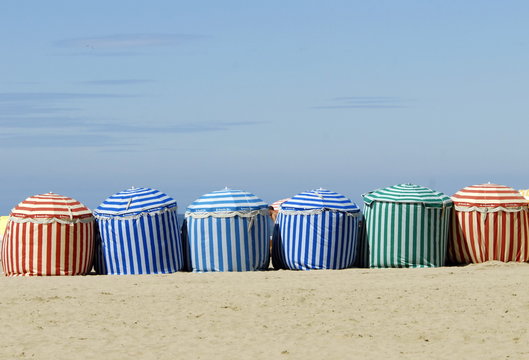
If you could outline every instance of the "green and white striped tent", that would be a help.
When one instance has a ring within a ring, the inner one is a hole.
[[[401,184],[382,189],[376,190],[363,195],[365,224],[364,235],[359,249],[362,259],[360,266],[375,268],[396,267],[427,267],[444,266],[447,248],[449,222],[452,205],[451,199],[444,194],[421,186],[410,184]]]

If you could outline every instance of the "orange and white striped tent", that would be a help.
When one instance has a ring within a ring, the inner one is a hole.
[[[291,198],[285,198],[277,201],[276,201],[273,203],[271,205],[274,211],[279,211],[280,209],[281,204],[282,204]]]
[[[272,211],[270,213],[271,217],[273,222],[275,222],[279,210],[281,210],[281,205],[285,202],[291,198],[286,198],[276,201],[270,205],[272,207]]]
[[[87,274],[92,267],[94,248],[94,219],[90,210],[79,202],[71,198],[51,193],[30,197],[19,204],[11,212],[2,247],[2,264],[5,275],[9,276],[22,275],[80,275]]]
[[[449,261],[456,263],[479,263],[494,260],[506,262],[511,261],[525,262],[529,260],[529,203],[518,191],[506,186],[494,184],[484,184],[465,187],[452,196],[454,205],[448,250]]]

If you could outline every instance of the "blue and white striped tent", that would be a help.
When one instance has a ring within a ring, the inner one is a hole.
[[[267,204],[253,194],[239,190],[224,189],[204,195],[191,204],[186,210],[186,227],[183,233],[188,269],[197,272],[222,271],[247,271],[260,270],[268,268],[270,256],[269,243],[269,213]]]
[[[156,274],[176,272],[183,268],[183,253],[177,217],[177,205],[176,201],[160,191],[149,188],[133,188],[118,193],[109,197],[93,212],[98,225],[100,238],[96,244],[96,250],[95,269],[98,274]]]
[[[361,213],[357,205],[344,196],[335,192],[323,189],[319,189],[298,194],[282,204],[277,217],[272,246],[272,260],[275,268],[298,270],[323,269],[341,269],[351,267],[355,261],[357,250],[359,224]]]

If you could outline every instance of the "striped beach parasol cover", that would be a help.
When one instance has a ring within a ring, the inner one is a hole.
[[[415,184],[401,184],[377,190],[363,195],[364,203],[365,229],[361,247],[362,265],[373,268],[394,267],[426,267],[441,266],[445,264],[448,236],[448,229],[452,202],[449,197],[442,193]]]
[[[283,198],[285,199],[278,200],[271,204],[272,207],[274,211],[279,211],[281,209],[281,205],[285,202],[291,198]]]
[[[88,273],[92,267],[94,247],[94,220],[91,212],[88,208],[78,201],[68,197],[52,193],[31,196],[20,203],[11,211],[2,246],[2,265],[6,276],[23,275],[83,275]]]
[[[277,218],[272,243],[272,260],[275,268],[298,270],[323,269],[343,269],[351,266],[355,262],[358,233],[358,226],[361,215],[360,209],[349,199],[343,195],[326,189],[319,189],[301,193],[289,199],[282,204]]]
[[[529,224],[528,201],[517,191],[510,187],[494,184],[484,184],[465,187],[452,196],[455,208],[454,214],[452,219],[451,234],[449,249],[449,259],[455,263],[479,263],[492,260],[503,261],[515,261],[524,262],[529,260]]]
[[[177,215],[177,204],[175,200],[160,191],[150,188],[133,188],[119,192],[109,197],[93,212],[98,225],[100,237],[97,242],[95,267],[98,274],[154,274],[171,273],[181,270],[183,263],[183,254]]]
[[[248,271],[266,269],[269,264],[269,213],[267,204],[251,193],[239,190],[226,189],[203,195],[188,207],[186,213],[186,226],[183,237],[186,250],[188,269],[197,272],[222,271]]]

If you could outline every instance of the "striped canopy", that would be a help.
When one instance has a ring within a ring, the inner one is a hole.
[[[362,265],[374,268],[395,267],[420,267],[443,266],[445,261],[448,237],[448,227],[453,203],[445,194],[420,186],[412,184],[400,184],[377,190],[364,194],[365,233],[360,248],[361,259]]]
[[[134,188],[117,193],[109,197],[93,212],[97,221],[100,237],[96,245],[95,269],[98,274],[160,274],[178,271],[183,267],[182,247],[176,210],[178,205],[175,200],[160,191],[149,188]]]
[[[412,184],[400,184],[376,190],[363,195],[364,202],[368,205],[376,201],[384,202],[403,203],[417,203],[422,204],[426,207],[438,207],[440,208],[453,205],[450,197],[440,192],[435,191],[428,188]]]
[[[193,214],[206,213],[210,214],[217,213],[232,213],[253,211],[267,209],[268,205],[262,200],[251,193],[240,190],[234,190],[226,188],[225,189],[206,194],[194,201],[187,209],[186,216],[192,216]]]
[[[6,276],[25,275],[29,276],[38,275],[75,275],[86,274],[91,270],[92,266],[94,247],[94,219],[89,209],[78,201],[68,197],[52,193],[29,197],[20,203],[12,210],[2,244],[2,265]]]
[[[512,188],[507,186],[495,184],[482,184],[465,187],[452,196],[453,201],[455,206],[459,208],[471,208],[468,210],[489,211],[492,209],[498,210],[504,208],[518,208],[527,206],[529,203],[519,192]]]
[[[239,190],[226,189],[203,195],[189,206],[185,214],[186,218],[186,226],[183,231],[186,260],[188,269],[197,272],[220,271],[248,271],[261,270],[267,268],[269,263],[269,238],[268,234],[269,218],[268,205],[252,193]]]
[[[284,199],[283,199],[276,201],[273,203],[271,205],[273,209],[273,210],[278,211],[281,209],[281,205],[285,202],[291,198],[286,198]]]
[[[48,194],[36,195],[28,198],[17,205],[10,214],[11,220],[19,222],[21,221],[27,221],[40,223],[49,220],[57,220],[63,222],[76,222],[80,220],[90,221],[92,214],[88,208],[78,201],[71,198],[53,193],[46,193]]]
[[[455,211],[451,223],[451,236],[448,251],[449,258],[452,262],[461,264],[472,263],[479,263],[487,261],[514,261],[525,262],[529,260],[529,212],[528,208],[529,202],[517,191],[510,187],[494,184],[472,185],[462,189],[452,196],[455,206]]]
[[[99,218],[129,217],[141,214],[148,213],[157,212],[164,209],[172,208],[176,208],[177,204],[175,200],[163,193],[155,189],[149,188],[132,188],[120,192],[109,197],[94,210],[94,215]]]
[[[332,191],[320,188],[320,189],[300,193],[286,201],[280,206],[283,211],[296,211],[319,210],[330,210],[355,213],[360,211],[359,207],[349,199],[343,195]]]

